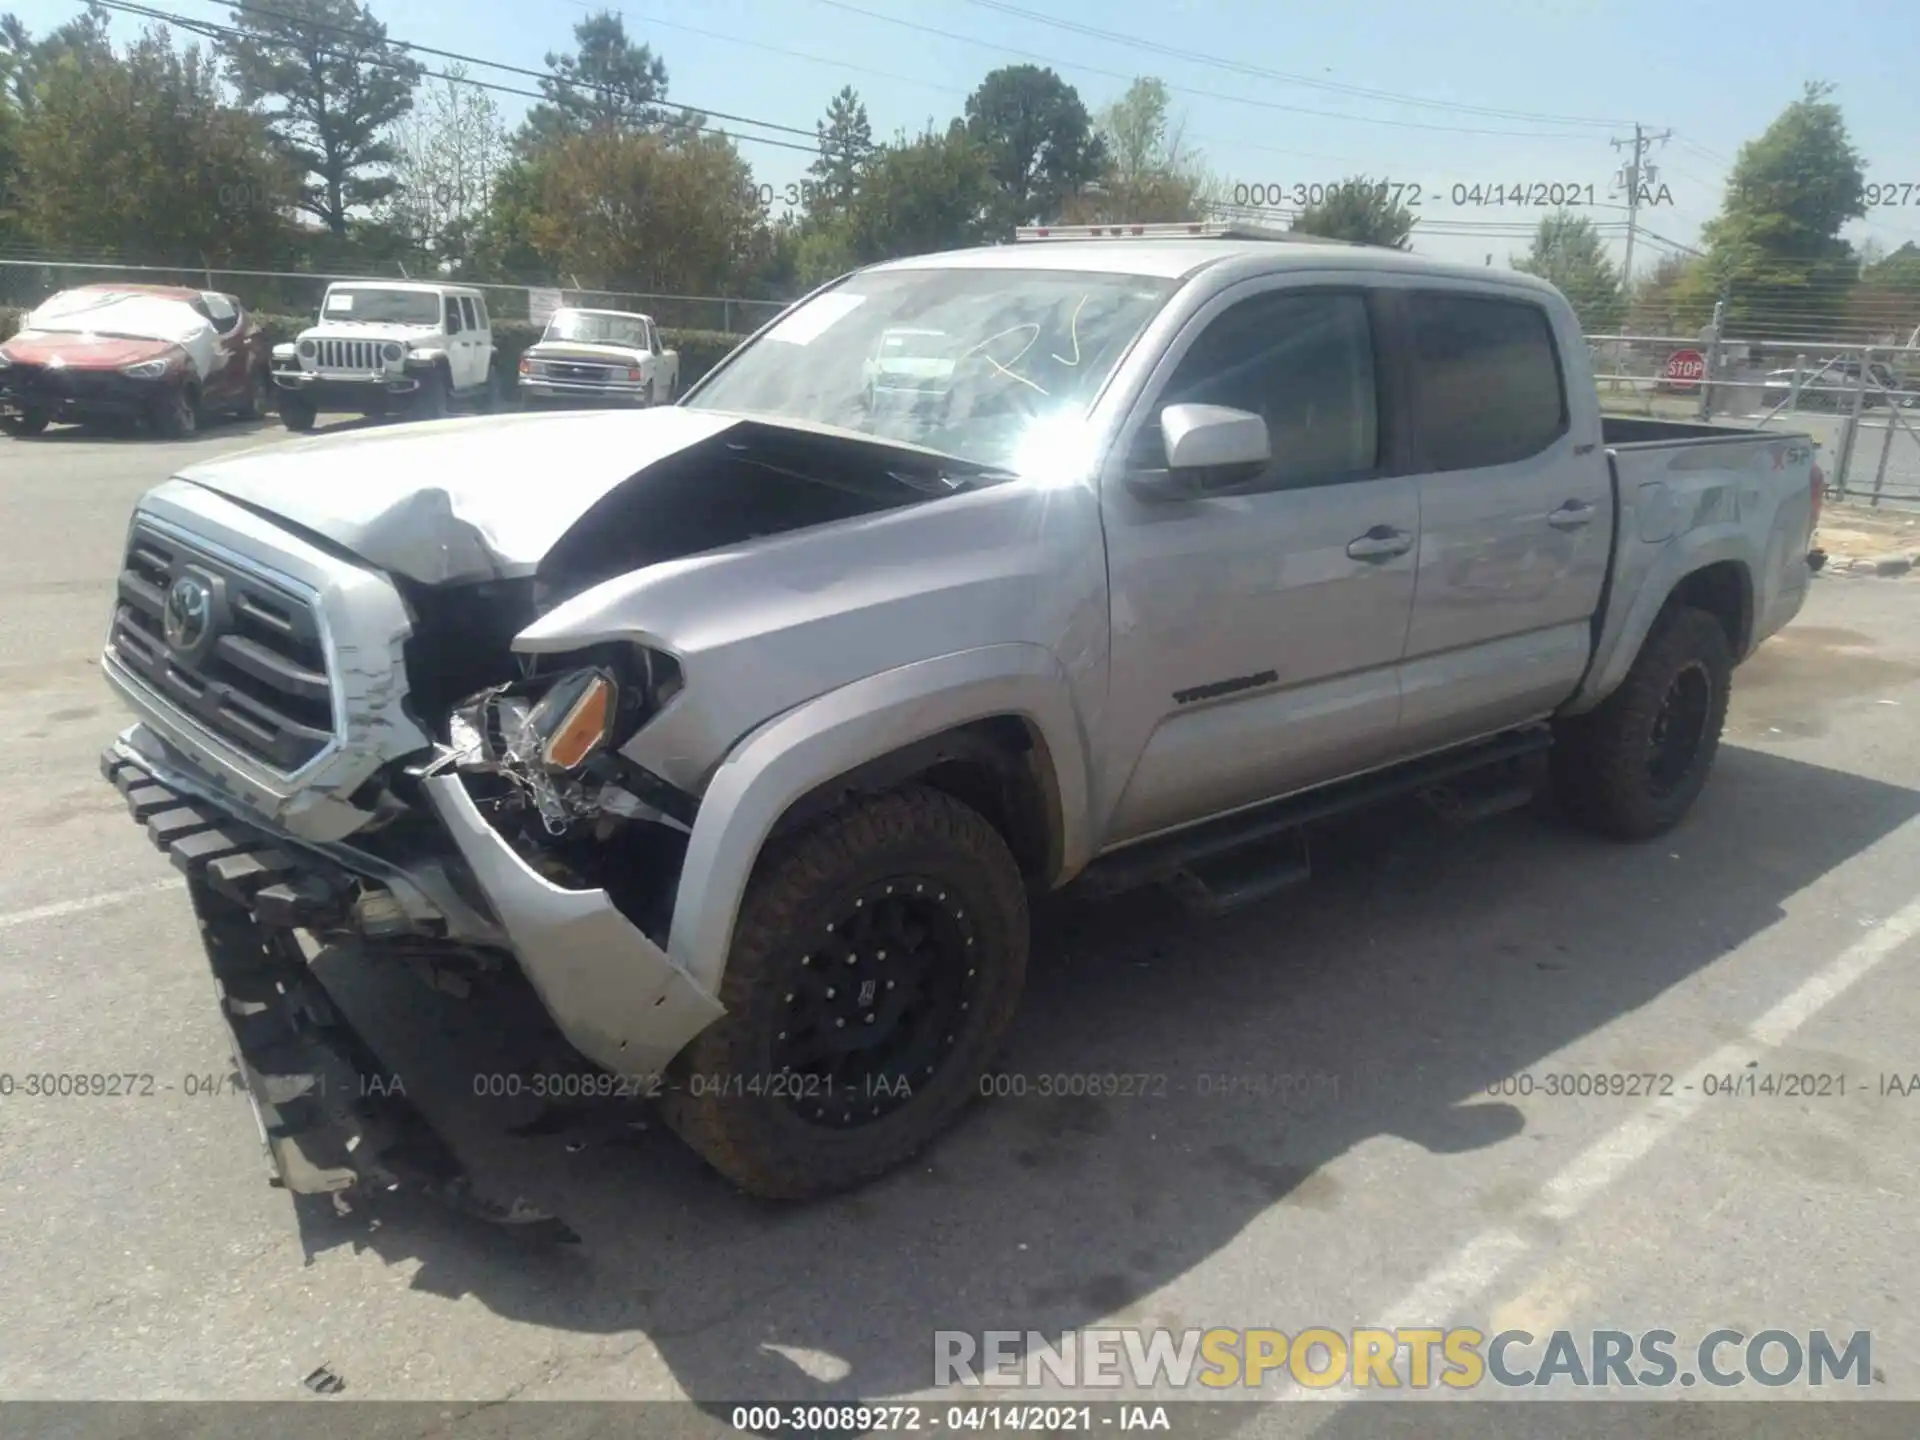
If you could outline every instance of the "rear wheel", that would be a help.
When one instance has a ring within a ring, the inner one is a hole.
[[[45,431],[51,420],[51,412],[43,408],[29,407],[16,412],[0,415],[0,430],[11,436],[23,438],[37,436]]]
[[[761,860],[742,906],[720,995],[727,1012],[688,1047],[665,1109],[670,1124],[707,1161],[748,1192],[768,1198],[805,1199],[850,1188],[899,1164],[943,1131],[973,1095],[1005,1036],[1024,982],[1029,939],[1025,884],[1003,839],[979,813],[935,789],[912,787],[851,804],[773,846]]]
[[[1573,818],[1614,839],[1637,840],[1655,837],[1678,823],[1695,802],[1711,770],[1725,720],[1733,663],[1730,645],[1718,619],[1702,610],[1676,605],[1658,621],[1620,687],[1593,712],[1559,723],[1551,759],[1554,791]]]
[[[250,372],[244,395],[235,412],[236,418],[244,420],[257,420],[271,408],[273,384],[266,369],[257,367]]]

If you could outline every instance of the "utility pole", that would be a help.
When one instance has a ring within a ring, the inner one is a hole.
[[[1623,269],[1623,287],[1630,296],[1633,276],[1633,254],[1639,198],[1643,189],[1657,173],[1657,168],[1648,164],[1645,158],[1648,147],[1657,141],[1663,145],[1672,135],[1671,128],[1654,135],[1646,133],[1643,126],[1636,122],[1632,139],[1613,138],[1610,142],[1616,149],[1631,147],[1631,159],[1623,166],[1620,177],[1627,189],[1627,231]]]

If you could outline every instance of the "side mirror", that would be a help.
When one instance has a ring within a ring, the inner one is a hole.
[[[1166,468],[1138,471],[1129,477],[1129,486],[1143,498],[1157,500],[1193,499],[1253,479],[1266,469],[1272,458],[1266,421],[1257,414],[1227,407],[1202,404],[1174,404],[1162,409],[1159,422],[1166,450]]]

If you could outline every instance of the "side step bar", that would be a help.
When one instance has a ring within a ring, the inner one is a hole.
[[[1304,826],[1397,797],[1417,794],[1448,821],[1476,819],[1527,803],[1535,789],[1527,779],[1484,774],[1543,753],[1553,743],[1550,729],[1544,723],[1269,803],[1172,834],[1139,843],[1093,861],[1076,882],[1085,894],[1110,895],[1152,884],[1168,884],[1201,913],[1220,914],[1308,878],[1311,871]]]
[[[450,1146],[400,1088],[311,971],[294,931],[336,914],[353,886],[349,877],[313,855],[298,854],[211,806],[176,792],[111,746],[101,757],[102,774],[126,795],[129,811],[186,877],[233,1055],[278,1185],[296,1193],[331,1195],[342,1209],[352,1200],[404,1189],[445,1202],[460,1212],[534,1237],[570,1243],[580,1238],[560,1220],[519,1200],[505,1206],[479,1196]]]

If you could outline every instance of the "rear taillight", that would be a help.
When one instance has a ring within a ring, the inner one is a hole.
[[[1826,479],[1820,467],[1816,464],[1812,468],[1810,483],[1812,527],[1817,528],[1823,508]]]

